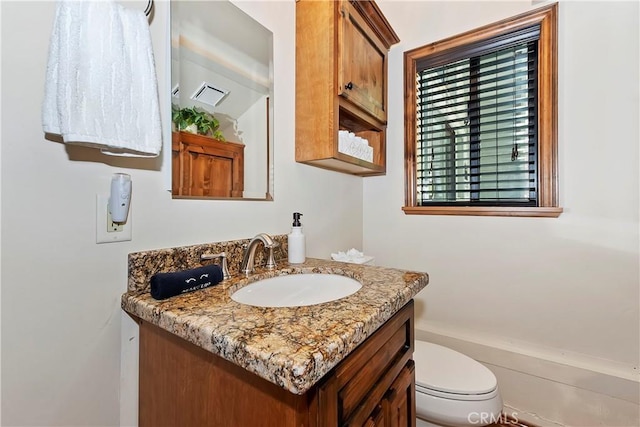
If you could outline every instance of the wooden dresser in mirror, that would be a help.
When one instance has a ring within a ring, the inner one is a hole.
[[[172,132],[172,193],[178,196],[236,198],[242,198],[244,187],[244,144],[217,140],[210,137],[184,132]]]
[[[172,0],[170,13],[171,21],[171,96],[172,122],[174,109],[197,109],[213,115],[218,123],[217,131],[222,132],[224,143],[191,135],[172,135],[171,191],[174,198],[273,200],[273,154],[274,150],[273,119],[273,33],[252,16],[260,17],[264,8],[259,2],[199,1]],[[169,152],[169,137],[165,141],[165,151]],[[186,129],[181,125],[173,127],[172,131]]]

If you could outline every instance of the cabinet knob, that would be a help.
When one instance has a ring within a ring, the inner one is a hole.
[[[348,82],[345,86],[345,89],[350,90],[354,89],[353,88],[353,84],[352,82]]]

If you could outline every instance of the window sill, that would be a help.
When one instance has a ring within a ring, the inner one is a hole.
[[[523,217],[540,217],[557,218],[563,212],[563,208],[557,207],[422,207],[405,206],[401,209],[408,215],[446,215],[469,216],[500,216]]]

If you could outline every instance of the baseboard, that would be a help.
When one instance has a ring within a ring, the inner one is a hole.
[[[505,420],[502,426],[515,427],[565,427],[565,425],[541,418],[535,414],[528,413],[518,408],[505,404],[503,412]]]
[[[415,334],[416,339],[436,343],[464,353],[488,366],[496,374],[505,404],[505,414],[514,414],[518,420],[540,427],[556,427],[560,425],[589,426],[601,425],[626,427],[640,425],[639,405],[640,397],[640,381],[632,378],[616,366],[611,364],[599,366],[594,361],[589,361],[589,368],[585,368],[584,358],[576,361],[574,365],[565,357],[562,364],[550,357],[542,357],[540,350],[523,348],[515,349],[501,348],[489,339],[484,342],[477,336],[472,340],[462,335],[455,336],[449,331],[426,330],[421,324],[422,329],[416,329]]]

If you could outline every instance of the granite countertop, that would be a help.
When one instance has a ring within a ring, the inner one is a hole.
[[[274,272],[258,268],[252,277],[237,276],[212,287],[160,301],[153,299],[148,291],[131,289],[122,296],[121,305],[125,311],[172,333],[204,349],[222,357],[295,394],[303,394],[425,287],[429,276],[425,273],[307,258],[305,264],[291,265],[283,262]],[[362,288],[352,295],[335,301],[308,306],[276,308],[255,307],[235,302],[229,297],[233,292],[254,281],[277,275],[300,273],[335,273],[355,278],[362,283]]]

